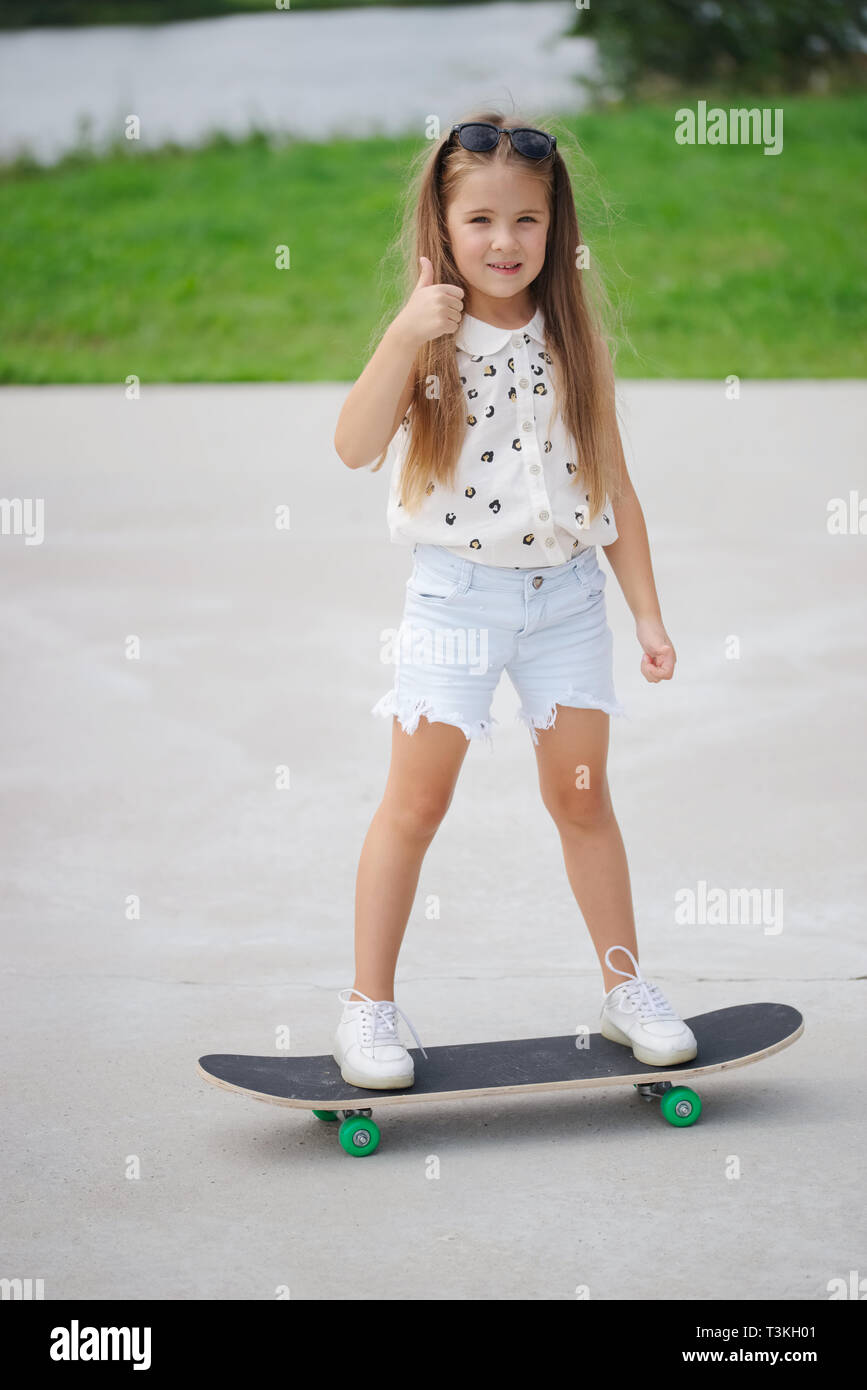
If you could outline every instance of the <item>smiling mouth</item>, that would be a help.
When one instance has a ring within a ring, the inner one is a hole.
[[[522,262],[508,262],[506,263],[488,263],[489,268],[501,270],[516,270],[521,266]]]

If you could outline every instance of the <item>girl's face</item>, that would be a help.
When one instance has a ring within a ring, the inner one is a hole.
[[[533,302],[528,287],[543,268],[549,220],[544,183],[538,178],[505,165],[492,163],[490,168],[473,171],[462,178],[447,210],[446,223],[456,266],[469,288],[464,310],[479,319],[522,319],[505,326],[520,326],[533,316]],[[518,268],[506,270],[492,268],[503,263]]]

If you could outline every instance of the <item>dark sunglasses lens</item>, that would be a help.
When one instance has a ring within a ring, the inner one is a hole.
[[[499,137],[499,132],[486,125],[476,124],[463,125],[459,133],[460,141],[466,149],[473,151],[486,151],[491,149],[497,144]]]
[[[551,151],[551,140],[545,133],[527,129],[514,132],[513,141],[519,153],[528,158],[537,159],[545,157]]]

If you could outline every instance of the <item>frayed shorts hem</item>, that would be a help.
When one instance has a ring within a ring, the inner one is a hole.
[[[573,691],[571,686],[567,694],[552,701],[545,713],[532,715],[522,708],[517,711],[516,719],[529,729],[534,746],[538,744],[537,729],[549,729],[555,726],[557,706],[580,708],[598,709],[612,716],[618,716],[631,720],[627,710],[619,701],[602,700],[588,694]]]
[[[440,722],[453,725],[461,729],[468,741],[480,738],[493,748],[492,730],[494,725],[500,723],[493,716],[488,720],[468,722],[458,713],[445,714],[436,710],[432,701],[425,696],[409,702],[400,702],[396,689],[392,687],[372,708],[371,713],[378,716],[396,716],[403,731],[409,735],[414,734],[423,715],[430,722]],[[553,701],[544,713],[532,714],[521,708],[515,713],[515,720],[528,728],[534,745],[539,744],[537,729],[549,729],[555,726],[557,706],[600,709],[610,715],[631,719],[621,702],[604,700],[572,690],[571,686],[567,694]]]
[[[392,688],[372,707],[371,714],[385,716],[395,715],[404,732],[411,735],[416,731],[419,720],[423,715],[430,722],[443,722],[460,728],[468,741],[474,739],[483,739],[493,749],[492,725],[499,722],[495,718],[468,723],[458,713],[446,714],[436,711],[432,701],[425,697],[401,704],[398,699],[396,688]]]

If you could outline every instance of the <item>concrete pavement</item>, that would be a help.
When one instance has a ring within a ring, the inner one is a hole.
[[[791,1002],[805,1013],[806,1032],[794,1047],[757,1065],[698,1083],[705,1111],[695,1128],[676,1131],[633,1093],[617,1089],[429,1105],[382,1112],[380,1151],[362,1163],[343,1155],[331,1125],[210,1088],[195,1075],[195,1058],[210,1051],[274,1052],[278,1029],[289,1027],[292,1053],[329,1052],[340,987],[351,982],[354,880],[359,850],[386,778],[391,728],[368,712],[392,682],[379,634],[397,624],[410,553],[390,544],[385,524],[386,473],[349,472],[330,443],[346,385],[146,386],[138,403],[115,387],[3,389],[3,495],[45,499],[42,544],[6,533],[2,545],[3,893],[5,1063],[3,1277],[44,1278],[46,1298],[271,1299],[282,1284],[298,1299],[572,1299],[583,1284],[593,1298],[826,1299],[828,1280],[866,1272],[859,1159],[863,1149],[865,537],[827,532],[829,500],[865,494],[863,382],[744,383],[737,402],[717,383],[625,383],[621,389],[627,459],[647,518],[664,618],[680,659],[674,681],[651,687],[641,677],[632,620],[613,575],[606,589],[618,692],[632,719],[613,720],[609,780],[629,859],[643,965],[685,1015],[754,999]],[[399,998],[426,1045],[596,1028],[601,988],[592,947],[565,877],[556,831],[540,802],[529,735],[512,721],[518,700],[506,679],[495,696],[495,749],[471,746],[451,810],[425,861],[400,968]],[[727,894],[758,888],[783,914],[745,924],[676,923],[675,895],[703,884]]]

